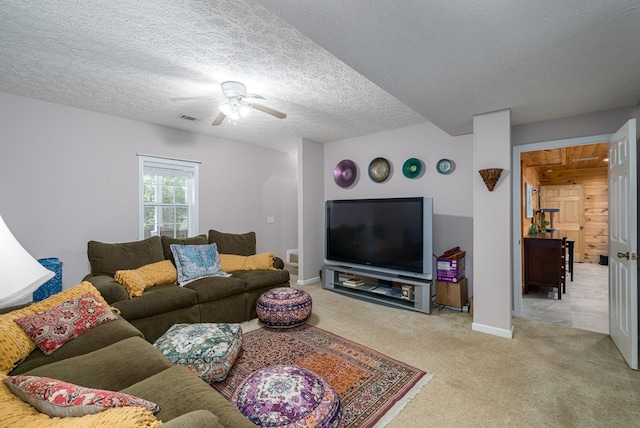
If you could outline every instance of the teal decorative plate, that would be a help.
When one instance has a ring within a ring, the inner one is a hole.
[[[422,163],[419,159],[411,158],[406,160],[403,166],[402,170],[405,177],[412,179],[418,177],[422,171]]]
[[[437,164],[436,168],[439,173],[445,175],[450,174],[454,171],[455,167],[455,163],[452,161],[448,159],[441,159]]]

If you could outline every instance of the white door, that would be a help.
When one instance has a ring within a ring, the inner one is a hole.
[[[638,299],[637,278],[638,274],[637,255],[637,168],[636,145],[636,122],[634,118],[623,126],[609,141],[609,297],[609,334],[622,355],[632,369],[638,370]]]

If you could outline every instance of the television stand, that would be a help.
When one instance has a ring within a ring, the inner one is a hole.
[[[361,269],[336,265],[323,265],[323,288],[345,295],[389,306],[426,313],[431,313],[431,281],[397,276],[382,272],[377,272],[372,269]]]

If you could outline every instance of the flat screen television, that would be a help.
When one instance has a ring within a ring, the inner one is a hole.
[[[355,267],[372,268],[376,270],[398,275],[432,279],[433,273],[432,246],[433,198],[411,197],[405,198],[335,200],[326,201],[326,232],[325,263]]]

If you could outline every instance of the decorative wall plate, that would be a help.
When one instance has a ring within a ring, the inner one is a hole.
[[[422,162],[418,159],[414,158],[410,158],[405,161],[402,168],[404,176],[411,179],[418,177],[422,171]]]
[[[336,166],[333,173],[335,182],[339,186],[343,188],[347,188],[351,186],[355,181],[357,177],[357,168],[354,162],[350,160],[346,159],[339,162]]]
[[[384,182],[389,176],[391,167],[389,162],[387,159],[380,157],[373,159],[369,165],[368,172],[369,176],[372,181],[379,183]]]
[[[445,175],[450,174],[454,171],[455,167],[455,163],[452,161],[448,159],[441,159],[437,164],[436,168],[438,172]]]

